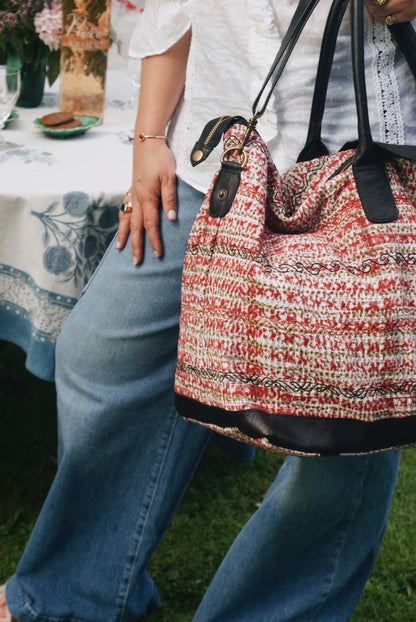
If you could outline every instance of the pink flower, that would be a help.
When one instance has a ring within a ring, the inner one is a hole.
[[[58,0],[53,0],[50,9],[46,6],[43,10],[35,15],[34,20],[35,31],[39,34],[39,38],[48,46],[50,50],[58,50],[60,46],[62,34],[62,3]]]

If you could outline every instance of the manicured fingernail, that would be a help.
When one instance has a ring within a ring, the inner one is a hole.
[[[121,244],[118,240],[116,244],[116,249],[119,249],[121,246]]]
[[[136,257],[133,257],[133,264],[134,266],[138,265],[139,261]]]
[[[168,211],[168,219],[172,221],[176,220],[176,211],[172,209]]]

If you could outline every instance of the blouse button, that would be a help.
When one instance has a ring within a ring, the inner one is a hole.
[[[262,29],[262,28],[261,24],[256,24],[255,29],[257,35],[261,35]]]

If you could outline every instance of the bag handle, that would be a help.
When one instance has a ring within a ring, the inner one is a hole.
[[[305,144],[298,157],[297,162],[305,161],[328,154],[328,150],[322,141],[321,134],[328,85],[339,28],[345,13],[348,0],[339,2],[334,2],[331,8],[323,37],[317,71],[307,136]],[[389,29],[406,59],[416,80],[416,33],[410,22],[391,25]],[[409,145],[391,145],[375,143],[386,151],[410,159],[415,159],[415,148]],[[348,148],[344,145],[343,149]]]
[[[385,166],[386,154],[392,154],[416,160],[416,148],[408,145],[387,145],[373,142],[369,121],[365,80],[364,45],[364,31],[363,18],[364,6],[362,0],[351,0],[351,39],[354,86],[358,125],[358,145],[352,161],[352,168],[362,206],[368,220],[375,223],[390,222],[398,218],[398,212],[388,178]],[[329,77],[333,61],[337,36],[347,3],[342,0],[334,0],[328,18],[322,42],[313,97],[308,133],[305,145],[298,157],[298,161],[303,161],[326,155],[328,151],[321,138],[321,131]],[[398,24],[396,39],[406,58],[413,73],[416,66],[416,36],[411,24]]]
[[[371,134],[366,93],[365,76],[364,49],[363,0],[351,0],[351,36],[353,75],[358,125],[358,145],[352,161],[352,168],[360,200],[367,219],[374,223],[387,223],[396,220],[399,216],[385,166],[385,157],[383,151],[379,149],[373,141]]]
[[[404,23],[399,23],[389,26],[389,29],[407,61],[416,79],[416,34],[415,30],[410,22],[406,22]]]
[[[297,159],[298,162],[310,160],[324,155],[328,155],[328,150],[321,138],[322,124],[324,113],[329,79],[332,67],[336,44],[339,30],[347,8],[349,0],[334,0],[329,11],[320,48],[320,52],[316,76],[306,142]]]

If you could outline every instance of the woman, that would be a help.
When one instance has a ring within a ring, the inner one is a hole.
[[[57,474],[16,572],[6,585],[7,608],[19,622],[38,620],[102,622],[135,621],[158,604],[157,590],[144,568],[163,534],[209,439],[209,431],[178,418],[172,400],[180,300],[181,268],[189,229],[219,161],[213,153],[207,162],[193,170],[188,162],[190,150],[206,121],[223,114],[248,114],[296,5],[296,0],[204,0],[155,0],[147,3],[132,40],[131,53],[143,59],[141,90],[133,147],[133,181],[122,206],[118,235],[67,322],[57,344],[57,382],[59,421],[59,464]],[[288,457],[257,512],[245,526],[228,553],[194,618],[195,622],[348,621],[356,605],[376,557],[387,519],[399,462],[397,451],[375,456],[318,460]],[[381,141],[386,134],[395,142],[415,142],[416,131],[406,71],[401,58],[394,62],[394,46],[384,22],[388,15],[405,22],[416,17],[415,0],[388,0],[384,6],[367,5],[374,19],[367,18],[368,65],[372,67],[368,89],[374,134]],[[258,128],[281,170],[293,164],[304,139],[322,26],[330,3],[322,2],[309,22],[279,84],[276,94]],[[330,85],[324,135],[328,147],[335,150],[352,137],[355,125],[353,91],[350,84],[348,18],[341,29],[336,61],[338,69]],[[384,98],[399,87],[402,96],[387,113]],[[244,459],[251,450],[233,445]]]

